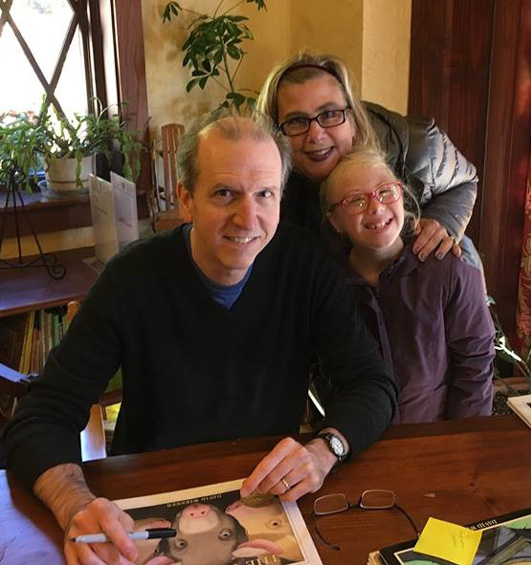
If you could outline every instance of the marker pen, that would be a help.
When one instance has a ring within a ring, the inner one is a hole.
[[[165,538],[175,537],[177,533],[175,529],[169,528],[153,528],[140,531],[132,532],[128,532],[129,539],[134,540],[160,539]],[[112,542],[105,533],[98,533],[96,534],[87,534],[74,537],[69,539],[70,542],[81,543],[101,543]]]

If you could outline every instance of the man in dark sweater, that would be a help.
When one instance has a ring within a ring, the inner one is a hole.
[[[257,489],[293,500],[318,489],[333,466],[374,442],[393,419],[396,406],[396,387],[379,355],[378,348],[362,324],[338,272],[318,239],[294,226],[278,225],[280,200],[290,161],[285,141],[263,119],[209,116],[193,125],[182,142],[179,158],[181,199],[191,214],[193,224],[137,242],[112,259],[88,296],[62,343],[51,353],[44,370],[20,405],[5,434],[8,464],[16,476],[50,507],[68,537],[104,530],[114,544],[64,543],[68,563],[87,562],[97,557],[104,563],[130,563],[137,551],[125,531],[132,529],[132,519],[108,500],[96,497],[87,487],[79,463],[78,434],[86,424],[91,404],[96,401],[119,365],[123,373],[123,400],[114,438],[113,453],[130,453],[232,438],[297,434],[307,397],[309,360],[316,353],[335,390],[320,434],[304,446],[289,437],[279,442],[242,484],[242,497]]]

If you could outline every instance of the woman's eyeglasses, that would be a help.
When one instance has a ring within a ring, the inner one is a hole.
[[[346,121],[347,113],[350,109],[350,106],[343,109],[333,109],[324,111],[311,118],[307,117],[295,117],[284,122],[277,127],[284,135],[292,137],[303,134],[309,131],[311,123],[315,121],[323,128],[331,128],[342,124]]]
[[[378,489],[372,489],[370,490],[364,490],[357,504],[351,504],[343,493],[339,493],[327,495],[317,498],[314,502],[314,508],[312,513],[312,517],[315,530],[322,542],[330,548],[336,550],[340,550],[339,545],[329,543],[320,531],[317,525],[317,518],[324,516],[341,513],[351,509],[374,510],[379,510],[396,509],[404,515],[414,530],[417,537],[420,535],[417,526],[407,512],[397,505],[396,500],[396,495],[392,490]]]
[[[401,198],[403,191],[403,186],[399,181],[385,184],[379,187],[370,193],[353,193],[347,196],[343,199],[333,204],[328,208],[330,213],[339,206],[349,215],[354,216],[365,212],[369,207],[371,199],[375,199],[382,204],[390,204],[396,202]]]

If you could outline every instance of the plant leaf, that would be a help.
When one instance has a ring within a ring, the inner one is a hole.
[[[175,1],[171,1],[166,4],[166,5],[163,12],[163,23],[167,22],[165,21],[170,21],[173,15],[178,16],[179,14],[179,10],[183,11],[182,10],[182,7]]]
[[[198,82],[200,80],[198,79],[193,79],[189,81],[186,86],[186,92],[190,92],[192,88],[194,88]]]

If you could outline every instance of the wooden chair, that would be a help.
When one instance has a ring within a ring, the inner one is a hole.
[[[106,458],[106,446],[103,422],[102,404],[96,404],[92,406],[89,421],[86,428],[81,432],[80,437],[81,452],[83,461]],[[15,409],[17,401],[26,394],[29,385],[31,381],[37,375],[26,375],[10,368],[0,362],[0,392],[5,396],[13,398],[12,410]],[[78,301],[69,303],[66,317],[69,322],[77,312],[81,304]],[[102,396],[102,402],[105,403],[105,398]],[[112,399],[116,398],[116,393]]]
[[[181,137],[184,132],[184,125],[173,123],[161,126],[161,152],[157,148],[154,142],[152,146],[152,167],[153,173],[152,186],[148,193],[148,206],[152,228],[154,232],[169,230],[182,224],[186,219],[177,197],[176,190],[178,179],[176,165],[176,156]],[[162,164],[164,180],[164,185],[160,184],[158,169],[160,156],[162,156]]]

